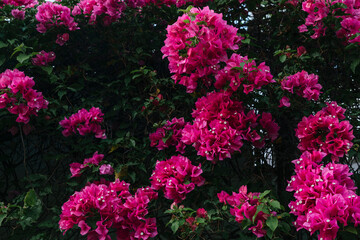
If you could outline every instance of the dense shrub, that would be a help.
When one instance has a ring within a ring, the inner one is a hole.
[[[5,239],[213,239],[357,239],[360,220],[360,198],[356,192],[360,179],[359,158],[360,130],[359,83],[360,2],[356,0],[339,1],[317,0],[161,1],[67,0],[52,2],[25,0],[0,0],[0,154],[1,158],[0,233]]]

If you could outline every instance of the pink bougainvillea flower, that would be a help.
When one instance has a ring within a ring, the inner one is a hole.
[[[235,216],[235,221],[241,224],[245,219],[249,219],[255,225],[248,228],[253,234],[260,238],[266,235],[266,231],[264,228],[266,219],[271,216],[276,216],[277,214],[276,212],[272,212],[268,214],[261,211],[257,211],[257,206],[261,203],[259,199],[260,193],[256,192],[248,192],[246,186],[240,186],[238,193],[234,192],[230,195],[224,191],[219,192],[217,195],[221,203],[228,204],[231,206],[230,211],[231,215]]]
[[[31,8],[32,8],[39,3],[37,2],[39,1],[33,0],[3,0],[3,3],[6,5],[10,5],[18,7]]]
[[[63,205],[59,223],[60,230],[65,232],[77,225],[81,228],[80,235],[88,235],[88,239],[99,239],[106,240],[110,239],[109,232],[110,228],[117,230],[117,239],[146,239],[157,236],[156,222],[156,218],[146,218],[148,211],[148,205],[150,201],[157,198],[157,193],[152,190],[148,187],[144,188],[139,188],[133,196],[129,190],[130,184],[117,180],[114,182],[110,182],[96,184],[94,183],[89,184],[79,192],[75,192]],[[89,226],[90,222],[89,218],[93,218],[97,216],[95,229]]]
[[[82,0],[73,8],[72,13],[74,16],[79,15],[82,13],[85,17],[89,17],[89,23],[94,24],[99,16],[104,15],[103,21],[105,25],[109,25],[111,23],[116,21],[122,16],[124,11],[126,7],[126,3],[123,1],[114,1],[94,0]],[[132,1],[126,2],[131,5]]]
[[[37,91],[32,88],[35,84],[32,78],[28,77],[22,72],[16,69],[12,70],[7,69],[6,71],[0,74],[0,89],[2,93],[0,95],[0,108],[7,108],[8,111],[13,114],[18,115],[16,122],[29,123],[31,115],[37,115],[38,111],[42,109],[46,109],[48,105],[48,101],[44,99],[42,93]]]
[[[176,150],[181,153],[184,153],[186,145],[181,141],[182,135],[182,130],[186,123],[185,124],[184,118],[174,118],[170,121],[167,121],[165,125],[162,127],[157,129],[156,132],[150,134],[149,138],[150,138],[151,142],[150,146],[156,146],[158,150],[162,150],[169,147],[170,146],[176,146]]]
[[[298,128],[296,130],[296,135],[299,139],[300,142],[297,147],[302,151],[321,151],[334,156],[334,159],[338,159],[338,157],[343,157],[346,152],[352,147],[353,143],[351,142],[354,137],[352,127],[349,121],[341,121],[338,119],[343,119],[345,110],[337,105],[336,102],[327,103],[328,106],[315,114],[308,117],[303,117],[302,121],[298,124]]]
[[[11,12],[12,16],[17,19],[23,20],[25,17],[25,11],[17,9],[13,9]]]
[[[306,48],[303,46],[299,46],[297,49],[297,56],[299,57],[307,53]]]
[[[96,138],[106,139],[105,129],[101,129],[101,124],[103,121],[103,117],[102,119],[103,114],[99,108],[92,107],[89,111],[82,109],[68,118],[64,117],[66,118],[58,123],[65,129],[61,133],[66,137],[78,133],[83,136],[87,135],[94,132]]]
[[[192,165],[189,159],[180,155],[174,156],[169,159],[165,161],[158,161],[152,174],[150,178],[152,188],[156,190],[160,190],[160,189],[164,191],[165,198],[174,200],[175,203],[179,203],[186,198],[186,195],[194,189],[195,185],[199,186],[203,185],[205,181],[203,177],[199,175],[202,173],[201,164],[197,166]]]
[[[227,91],[233,92],[238,90],[238,88],[242,88],[243,92],[247,94],[251,92],[255,89],[259,89],[263,86],[274,82],[273,77],[270,72],[270,68],[263,63],[260,63],[258,67],[254,60],[249,59],[238,54],[233,54],[230,59],[226,62],[226,66],[215,75],[216,80],[215,84],[214,84],[216,88],[221,89],[228,85],[229,87]]]
[[[277,138],[279,128],[273,119],[271,113],[264,113],[261,115],[256,114],[254,110],[245,113],[241,102],[231,99],[231,94],[227,92],[212,92],[203,97],[198,99],[196,103],[196,108],[192,114],[194,120],[192,124],[188,123],[182,131],[182,142],[188,145],[192,144],[200,155],[215,163],[218,160],[223,160],[226,158],[231,158],[231,154],[241,149],[244,140],[251,142],[255,147],[262,148],[265,144],[265,140],[273,141]],[[260,129],[263,133],[262,136],[259,135]]]
[[[110,164],[104,164],[100,166],[99,170],[101,175],[112,175],[114,172],[114,170]]]
[[[57,37],[56,43],[60,45],[61,46],[63,46],[69,39],[69,34],[67,33],[63,33],[65,34],[58,34]]]
[[[340,27],[335,29],[337,38],[345,38],[347,43],[360,43],[360,37],[358,36],[360,31],[360,18],[358,13],[360,8],[359,2],[355,1],[344,1],[336,0],[330,1],[316,0],[308,1],[287,1],[290,2],[295,6],[302,2],[301,6],[302,10],[308,14],[305,20],[305,23],[298,27],[300,32],[306,32],[310,30],[314,32],[311,36],[311,38],[315,39],[325,35],[326,29],[325,25],[326,19],[331,18],[335,18],[339,19]],[[338,25],[333,25],[330,27],[337,26]],[[341,5],[335,5],[341,3]]]
[[[98,154],[98,152],[96,151],[91,158],[88,158],[84,159],[83,163],[76,163],[78,162],[72,163],[70,165],[70,169],[72,176],[70,177],[77,177],[81,176],[82,170],[93,165],[96,166],[98,166],[101,161],[103,160],[104,156],[103,154]],[[111,171],[113,172],[111,165],[107,164],[108,165],[104,164],[102,168],[100,166],[100,174],[112,174]]]
[[[214,74],[218,71],[220,62],[224,62],[228,59],[226,50],[237,50],[242,38],[237,35],[237,28],[227,25],[226,21],[222,19],[222,15],[218,14],[206,7],[202,9],[192,8],[189,13],[185,14],[179,18],[174,24],[167,27],[167,37],[165,41],[165,46],[161,49],[164,58],[167,57],[169,61],[169,69],[175,82],[186,86],[188,92],[194,92],[200,80],[207,86],[211,85],[210,75]]]
[[[318,76],[314,74],[309,74],[305,71],[301,71],[293,75],[288,76],[284,78],[281,82],[281,87],[282,89],[292,93],[295,93],[300,96],[307,99],[308,101],[313,100],[317,101],[321,92],[320,91],[322,87],[318,82]]]
[[[327,154],[323,152],[313,151],[315,152],[304,152],[299,159],[294,160],[296,175],[292,176],[286,191],[294,191],[295,201],[290,202],[291,213],[298,217],[294,223],[296,230],[305,229],[312,234],[319,230],[318,239],[327,239],[332,240],[336,238],[339,229],[339,225],[345,226],[349,223],[359,224],[360,209],[357,204],[360,198],[355,192],[356,189],[354,181],[350,178],[351,174],[347,165],[330,163],[324,166],[321,161]]]
[[[281,98],[279,107],[285,107],[283,106],[287,107],[290,107],[291,104],[289,98],[288,98],[285,96]]]
[[[197,209],[196,213],[197,217],[203,218],[207,218],[208,216],[208,215],[207,211],[203,208],[198,208],[200,209]]]
[[[55,60],[56,56],[54,52],[46,52],[43,50],[33,58],[32,58],[31,62],[32,60],[33,65],[40,66],[45,66],[47,65]]]
[[[56,3],[50,2],[45,2],[43,3],[37,7],[37,12],[35,16],[37,21],[39,22],[37,25],[37,31],[41,33],[44,33],[49,29],[54,26],[65,26],[71,31],[78,29],[77,24],[74,20],[74,18],[70,16],[70,8],[67,7]]]

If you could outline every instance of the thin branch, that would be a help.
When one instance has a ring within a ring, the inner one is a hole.
[[[22,132],[22,128],[19,122],[19,130],[22,143],[23,151],[23,161],[26,175],[28,178],[29,174],[27,169],[26,160],[26,150],[23,136]]]

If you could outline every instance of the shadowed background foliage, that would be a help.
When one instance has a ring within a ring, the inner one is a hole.
[[[30,120],[30,131],[23,131],[23,124],[15,123],[15,117],[2,108],[0,112],[0,203],[12,205],[11,211],[0,216],[0,234],[6,239],[82,239],[78,229],[69,230],[64,237],[59,229],[58,224],[62,204],[76,191],[81,190],[87,182],[99,181],[99,174],[89,171],[79,178],[70,178],[69,164],[91,157],[95,151],[105,154],[105,160],[113,165],[120,178],[130,183],[132,190],[149,184],[149,178],[157,160],[164,160],[176,154],[173,148],[160,151],[150,146],[149,136],[163,121],[177,117],[190,121],[194,102],[205,93],[199,91],[188,95],[184,86],[174,84],[168,69],[168,61],[162,58],[161,48],[166,37],[166,27],[174,23],[181,14],[175,6],[146,6],[139,10],[127,8],[120,20],[105,27],[101,21],[93,25],[85,24],[88,20],[79,18],[80,29],[70,33],[70,39],[63,47],[55,44],[56,35],[64,32],[64,28],[53,28],[43,35],[36,31],[35,9],[28,9],[24,20],[13,19],[10,13],[13,7],[7,5],[0,9],[0,71],[17,68],[35,80],[35,87],[49,102],[49,107]],[[260,192],[271,188],[273,197],[286,207],[293,195],[284,190],[293,171],[292,160],[300,156],[294,130],[303,117],[312,114],[325,106],[325,101],[336,101],[347,109],[346,116],[354,127],[354,146],[340,162],[349,164],[357,185],[360,180],[359,164],[360,88],[358,63],[360,62],[359,47],[354,44],[344,46],[341,39],[336,38],[334,31],[329,28],[326,36],[315,40],[304,34],[300,34],[297,27],[304,22],[305,14],[301,10],[281,1],[266,1],[252,0],[243,5],[236,1],[216,0],[208,3],[211,9],[223,14],[228,23],[237,27],[245,39],[237,52],[255,59],[257,63],[264,62],[269,66],[275,79],[280,80],[285,76],[303,70],[319,75],[319,82],[323,87],[319,102],[310,102],[294,95],[291,108],[278,108],[280,97],[278,84],[270,85],[242,100],[248,106],[272,113],[280,127],[279,137],[274,143],[268,144],[262,149],[255,149],[249,144],[243,146],[240,152],[214,166],[189,146],[186,154],[193,162],[202,163],[206,184],[192,192],[182,204],[194,208],[212,208],[217,200],[216,194],[222,190],[229,192],[238,190],[241,185],[248,185],[249,190]],[[59,121],[83,108],[89,109],[93,106],[100,107],[104,115],[107,140],[102,140],[91,137],[71,136],[66,138],[62,135]],[[256,239],[254,235],[246,231],[241,231],[237,223],[220,221],[215,228],[203,230],[198,239]],[[151,215],[157,218],[158,235],[155,239],[176,239],[166,224],[171,217],[163,212],[170,207],[171,201],[160,196],[152,205]],[[56,52],[56,59],[49,67],[32,66],[30,59],[41,50]],[[312,239],[307,233],[292,229],[281,239]],[[300,46],[305,46],[307,53],[301,57],[296,57],[296,49]],[[75,2],[63,0],[62,5],[73,6]],[[113,182],[115,176],[101,176]],[[338,239],[355,239],[345,235]],[[157,98],[160,93],[164,99]]]

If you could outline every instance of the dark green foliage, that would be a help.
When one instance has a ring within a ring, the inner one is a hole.
[[[26,136],[22,129],[23,124],[15,123],[15,116],[0,108],[0,203],[0,233],[1,239],[85,239],[76,227],[64,236],[57,227],[62,204],[75,192],[82,189],[86,183],[101,180],[97,172],[88,169],[80,178],[70,178],[69,164],[88,158],[96,151],[105,155],[105,160],[114,165],[117,176],[131,184],[131,190],[149,185],[149,178],[157,160],[164,160],[178,153],[172,148],[161,151],[150,147],[149,134],[168,119],[184,117],[186,121],[191,121],[191,113],[197,98],[203,96],[203,91],[187,95],[185,87],[174,83],[168,69],[168,61],[162,58],[161,48],[165,39],[167,25],[174,23],[181,13],[175,6],[165,7],[146,6],[142,9],[141,14],[129,8],[118,22],[105,26],[100,22],[93,25],[81,25],[79,30],[70,33],[70,40],[63,46],[55,45],[56,35],[64,32],[64,28],[53,28],[43,35],[36,31],[35,9],[27,9],[25,21],[14,19],[10,15],[11,7],[0,8],[0,73],[8,69],[17,68],[33,78],[36,84],[35,89],[40,90],[49,102],[48,109],[40,112],[38,117],[31,117],[32,131]],[[353,178],[358,185],[360,178],[359,166],[360,124],[359,98],[360,94],[359,46],[352,44],[345,47],[330,29],[325,37],[315,40],[298,33],[297,27],[303,23],[304,14],[297,9],[285,6],[283,1],[270,1],[248,0],[247,8],[235,1],[216,0],[209,4],[212,9],[222,14],[229,24],[236,26],[245,39],[237,52],[255,59],[257,63],[266,62],[278,83],[283,77],[303,70],[318,74],[323,93],[318,104],[293,95],[290,108],[278,108],[281,95],[280,85],[274,84],[248,95],[243,95],[241,101],[249,107],[272,113],[280,127],[279,138],[272,144],[268,144],[262,149],[255,149],[245,143],[240,152],[215,165],[197,155],[195,150],[189,146],[185,155],[197,164],[201,163],[206,181],[205,185],[190,193],[182,204],[192,209],[205,208],[213,219],[193,238],[184,234],[183,219],[173,217],[165,212],[172,202],[159,193],[159,199],[153,203],[150,215],[157,218],[158,239],[175,239],[176,235],[185,239],[252,239],[257,238],[245,226],[243,231],[237,222],[230,220],[230,214],[219,206],[216,194],[223,190],[228,192],[237,191],[241,185],[248,185],[249,191],[263,192],[267,189],[272,189],[270,196],[279,200],[268,202],[272,208],[288,211],[287,205],[292,198],[291,194],[284,190],[293,171],[292,161],[300,156],[294,130],[301,118],[321,109],[326,101],[336,101],[347,110],[346,115],[354,127],[354,146],[341,161],[350,165],[354,173]],[[64,138],[58,122],[83,108],[89,109],[93,106],[100,107],[104,115],[107,140],[101,140],[77,135]],[[268,232],[268,237],[275,239],[313,239],[304,231],[296,232],[291,223],[293,217],[286,216],[287,222],[274,217],[267,219],[266,224],[273,232]],[[42,50],[55,52],[57,58],[51,66],[41,67],[31,65],[31,58]],[[338,239],[355,239],[358,229],[346,228]],[[300,45],[305,46],[307,53],[300,57],[296,56],[296,50]],[[100,176],[113,182],[114,176]],[[73,6],[73,1],[62,1],[66,5]],[[12,128],[17,129],[14,136],[8,130]],[[150,97],[160,103],[154,104]],[[159,94],[163,96],[162,100],[157,98]]]

